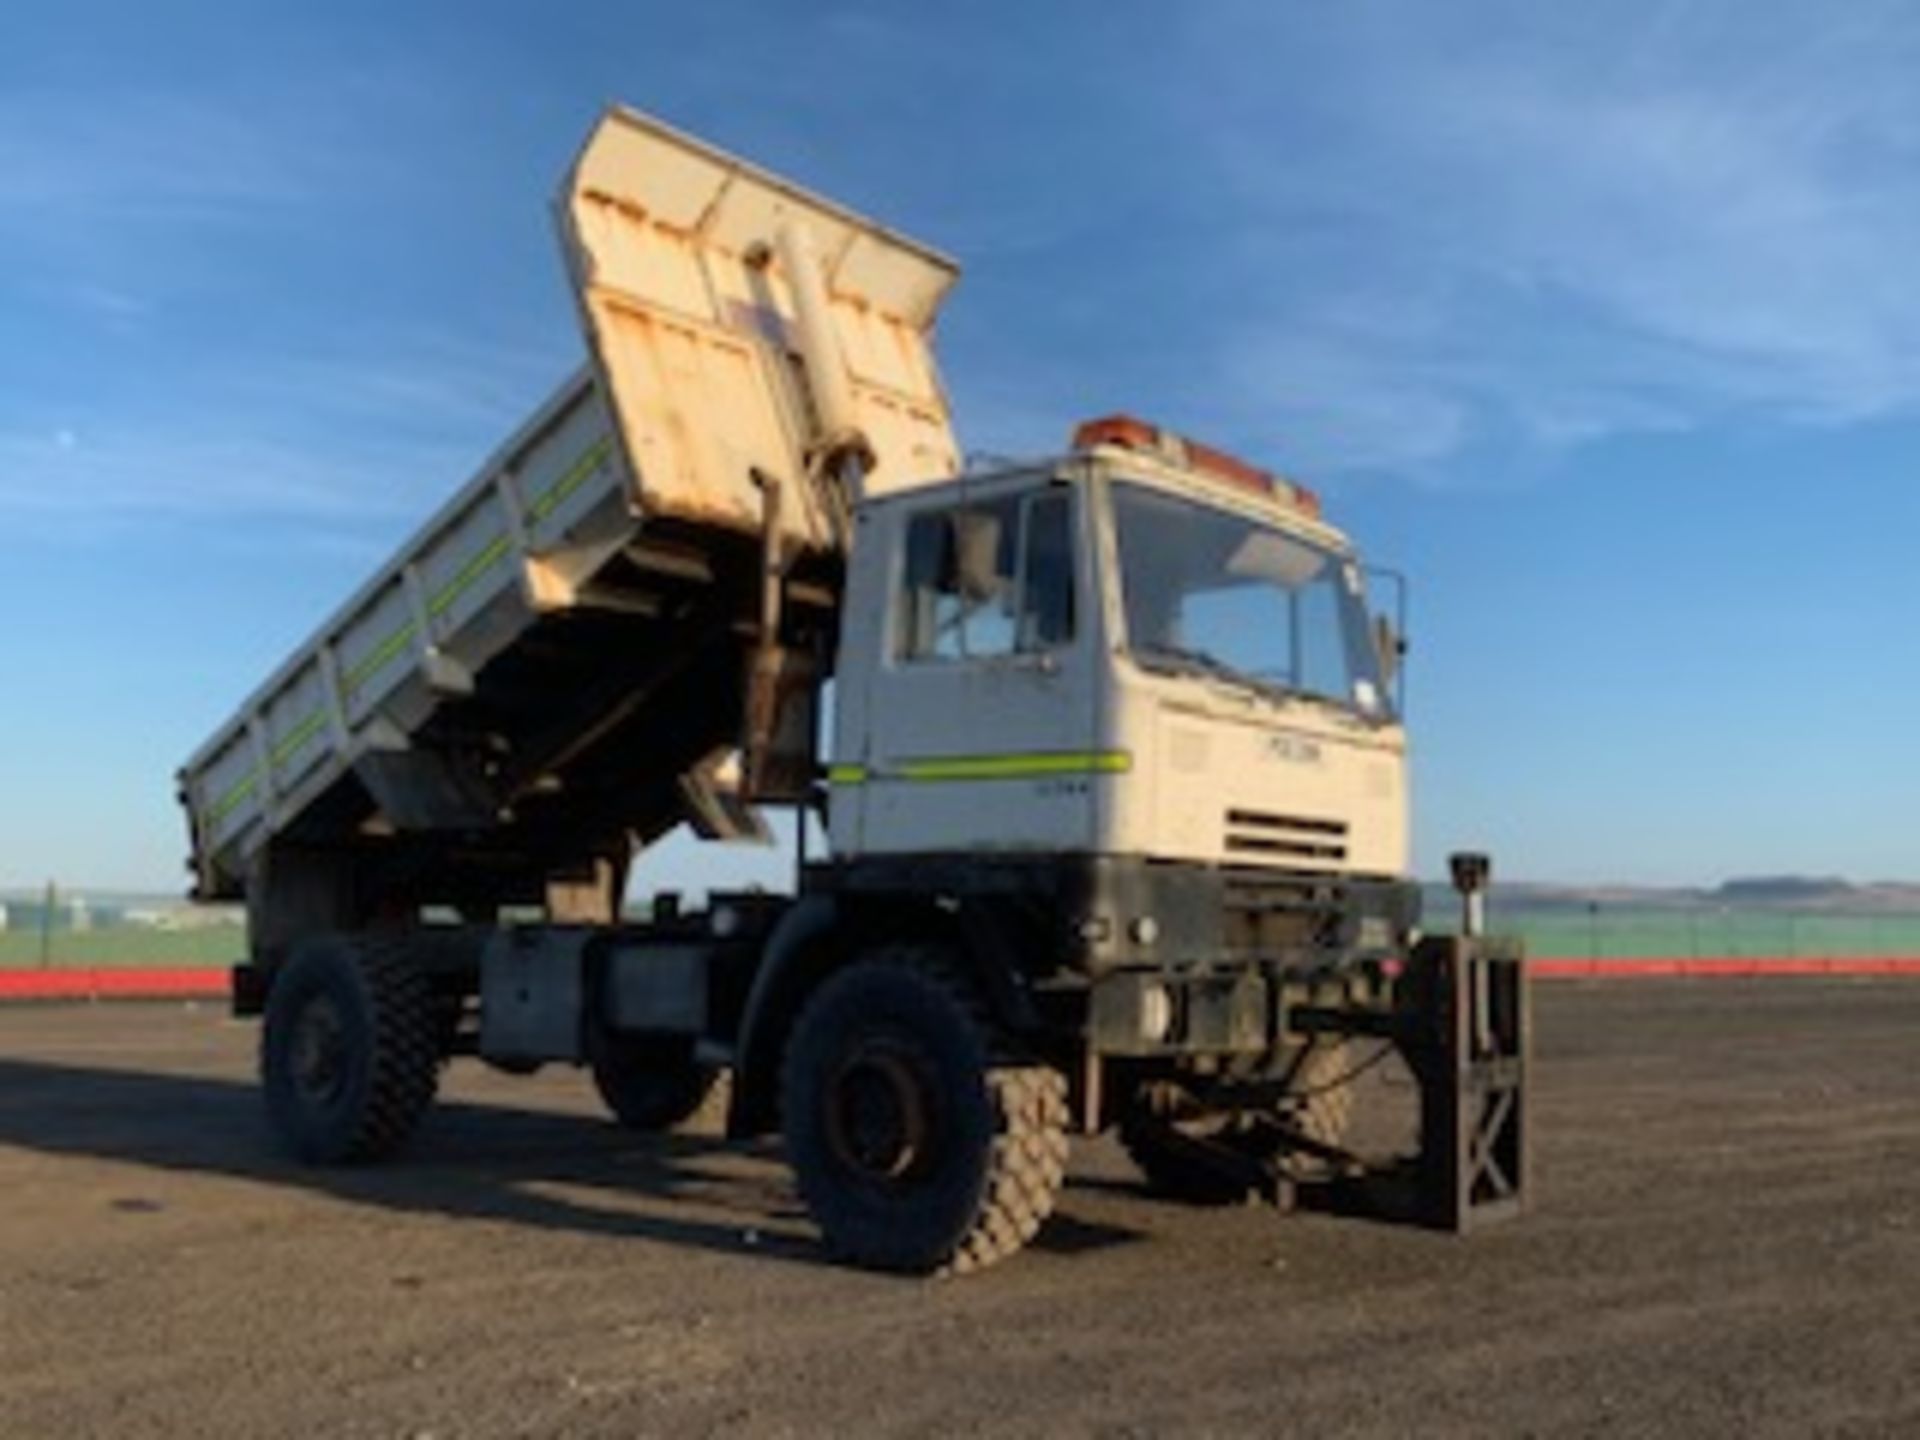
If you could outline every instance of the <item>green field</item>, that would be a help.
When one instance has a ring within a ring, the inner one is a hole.
[[[164,930],[132,926],[114,926],[85,931],[56,930],[49,938],[50,953],[43,957],[42,938],[37,931],[11,930],[0,932],[0,969],[52,967],[125,966],[173,967],[230,965],[245,955],[245,929],[239,923],[188,930]]]
[[[1845,914],[1733,908],[1602,908],[1501,906],[1496,902],[1490,914],[1491,929],[1522,934],[1534,956],[1563,958],[1818,957],[1920,955],[1920,914]],[[54,967],[117,966],[226,966],[244,957],[246,945],[244,926],[234,922],[181,932],[119,925],[81,932],[55,931],[48,963]],[[36,931],[0,931],[0,969],[41,967],[41,938]],[[1447,929],[1455,912],[1451,895],[1439,891],[1428,896],[1427,915],[1431,929]]]

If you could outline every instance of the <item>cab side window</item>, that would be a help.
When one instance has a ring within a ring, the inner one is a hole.
[[[895,620],[895,657],[903,661],[980,660],[1058,648],[1071,642],[1075,621],[1071,495],[1063,489],[1051,488],[917,515],[910,519]]]

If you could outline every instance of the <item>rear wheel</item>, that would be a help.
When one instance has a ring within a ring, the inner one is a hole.
[[[273,983],[266,1009],[261,1045],[262,1084],[269,1118],[277,1134],[299,1160],[323,1164],[370,1160],[392,1153],[409,1137],[433,1099],[437,1086],[440,1059],[431,989],[424,973],[407,959],[404,944],[329,938],[302,945]]]
[[[1163,1081],[1144,1087],[1118,1128],[1122,1144],[1154,1190],[1171,1197],[1203,1204],[1227,1204],[1246,1198],[1252,1174],[1288,1149],[1288,1132],[1321,1147],[1338,1147],[1346,1136],[1352,1105],[1348,1048],[1343,1041],[1316,1044],[1297,1057],[1286,1080],[1289,1095],[1271,1115],[1204,1107],[1178,1084]]]
[[[597,1091],[617,1121],[626,1128],[643,1132],[663,1131],[684,1123],[700,1111],[714,1090],[721,1071],[696,1061],[691,1040],[663,1039],[643,1040],[604,1036],[594,1042],[590,1059],[591,1074]]]
[[[1066,1086],[1057,1071],[1003,1054],[972,993],[934,950],[890,946],[830,977],[806,1005],[789,1040],[782,1081],[783,1125],[800,1189],[832,1252],[857,1264],[895,1271],[965,1273],[1020,1250],[1051,1213],[1066,1170]]]

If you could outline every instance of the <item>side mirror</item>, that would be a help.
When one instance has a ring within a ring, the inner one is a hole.
[[[1398,633],[1393,620],[1382,612],[1374,617],[1374,638],[1383,680],[1390,692],[1396,685],[1401,664],[1406,653],[1407,645],[1405,638]]]

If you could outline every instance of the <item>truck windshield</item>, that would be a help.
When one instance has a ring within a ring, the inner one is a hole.
[[[1122,480],[1111,491],[1130,653],[1143,666],[1168,672],[1204,674],[1259,690],[1329,702],[1373,720],[1387,719],[1390,711],[1357,565],[1334,551],[1235,513]]]

